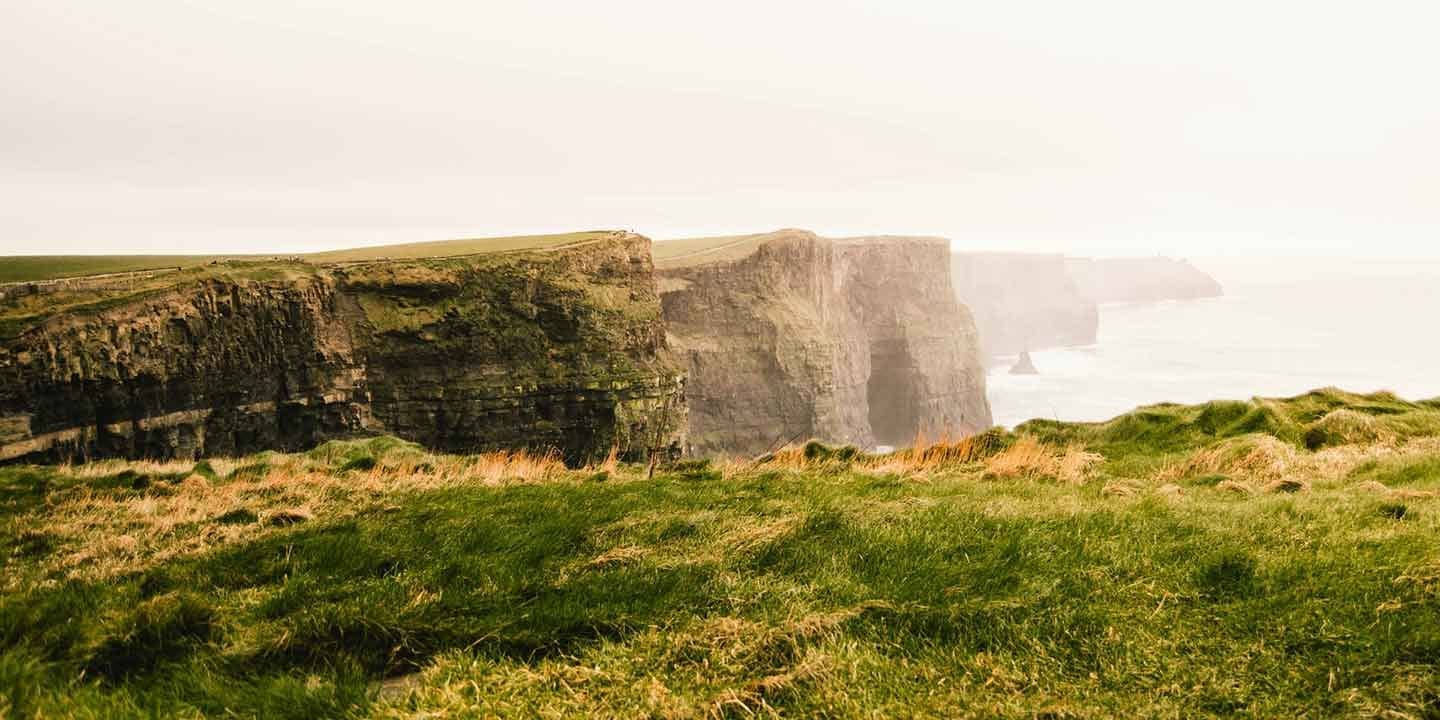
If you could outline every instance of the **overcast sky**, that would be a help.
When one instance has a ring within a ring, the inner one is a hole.
[[[1287,1],[887,2],[499,2],[253,0],[222,2],[4,0],[0,8],[0,253],[282,251],[473,236],[619,227],[660,238],[803,227],[840,235],[884,232],[946,235],[962,247],[1100,254],[1238,255],[1247,252],[1440,257],[1440,3]]]

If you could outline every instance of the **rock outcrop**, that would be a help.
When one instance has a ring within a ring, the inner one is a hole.
[[[949,280],[946,241],[926,238],[862,238],[834,241],[798,229],[760,235],[659,243],[656,251],[663,313],[672,346],[688,371],[689,451],[698,454],[718,453],[755,454],[808,438],[862,445],[891,444],[912,438],[916,432],[969,432],[989,427],[991,420],[972,320],[955,298]]]
[[[920,434],[934,435],[943,432],[972,432],[989,428],[992,418],[985,391],[979,336],[970,310],[956,299],[947,263],[950,242],[941,238],[884,236],[846,239],[838,243],[843,266],[842,289],[859,319],[871,354],[866,396],[871,429],[878,443],[888,445],[906,444]]]
[[[1148,258],[1118,258],[1096,259],[1070,258],[1066,260],[1067,270],[1083,296],[1097,303],[1123,302],[1130,303],[1193,299],[1222,296],[1223,288],[1216,280],[1187,261],[1161,257]]]
[[[979,332],[982,349],[988,355],[1010,355],[1029,350],[1092,344],[1096,343],[1099,319],[1096,301],[1083,295],[1068,273],[1066,257],[1053,254],[955,252],[952,257],[954,285],[960,301],[971,309]]]
[[[1039,371],[1034,365],[1032,357],[1028,351],[1022,351],[1019,356],[1016,362],[1009,371],[1011,375],[1038,375]]]
[[[634,458],[656,445],[679,451],[685,425],[682,372],[668,357],[648,239],[631,233],[608,233],[594,240],[549,248],[438,258],[323,265],[301,262],[227,263],[120,279],[71,280],[50,289],[34,286],[0,300],[0,460],[221,455],[269,449],[298,450],[332,438],[386,432],[449,452],[508,448],[559,449],[571,463],[603,455],[613,447]]]

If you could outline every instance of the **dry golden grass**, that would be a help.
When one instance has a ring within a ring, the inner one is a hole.
[[[1254,494],[1254,488],[1250,485],[1246,483],[1234,480],[1227,479],[1220,482],[1215,486],[1216,490],[1232,493],[1237,495],[1248,496]]]
[[[568,472],[558,453],[552,452],[542,455],[537,455],[521,451],[500,451],[478,455],[461,461],[470,463],[465,472],[466,477],[486,483],[497,483],[504,481],[538,482],[553,479]]]
[[[1131,480],[1122,480],[1111,480],[1104,485],[1101,490],[1101,495],[1109,497],[1126,497],[1136,495],[1140,493],[1142,488],[1138,482]]]
[[[750,462],[723,460],[711,463],[710,467],[728,476],[752,470],[758,466],[801,473],[814,473],[825,470],[851,469],[870,474],[892,474],[922,481],[935,473],[977,468],[994,477],[1056,480],[1080,485],[1090,478],[1104,457],[1075,443],[1059,449],[1029,436],[1020,436],[1007,446],[1002,438],[990,433],[964,436],[943,433],[932,442],[923,431],[916,435],[909,447],[882,454],[863,453],[852,447],[835,448],[813,443],[789,445]]]
[[[884,455],[864,457],[858,464],[861,468],[874,472],[907,475],[924,475],[939,469],[956,467],[979,461],[993,452],[996,444],[993,438],[987,435],[957,436],[945,431],[932,443],[922,430],[917,433],[910,446]]]
[[[59,473],[73,477],[89,479],[111,476],[126,470],[143,475],[174,475],[191,472],[195,465],[194,460],[172,460],[164,461],[107,459],[81,464],[63,464],[55,467]],[[216,457],[206,461],[218,474],[226,475],[247,462],[242,459]]]
[[[1317,483],[1342,483],[1361,465],[1374,461],[1419,459],[1440,453],[1440,438],[1418,438],[1403,442],[1389,438],[1366,444],[1360,442],[1330,447],[1314,452],[1308,452],[1270,436],[1257,435],[1232,439],[1193,452],[1179,463],[1164,466],[1152,476],[1152,480],[1170,485],[1184,479],[1218,474],[1225,478],[1215,486],[1220,490],[1242,494],[1307,492]],[[1354,489],[1402,498],[1424,498],[1438,495],[1433,491],[1390,488],[1372,480],[1356,484]]]
[[[177,556],[200,552],[315,518],[352,515],[380,505],[388,494],[458,485],[490,485],[552,481],[570,474],[556,453],[539,455],[516,451],[466,456],[407,454],[381,461],[369,470],[341,472],[318,468],[304,455],[273,455],[262,473],[241,473],[229,479],[210,480],[195,472],[173,485],[157,483],[141,493],[114,494],[83,484],[56,494],[42,513],[26,519],[30,532],[43,534],[59,548],[48,560],[51,568],[71,577],[98,579],[138,570]],[[63,468],[70,476],[89,479],[107,477],[128,469],[143,475],[174,475],[190,471],[193,462],[105,461]],[[239,459],[210,459],[207,464],[223,477],[245,464]]]
[[[1283,477],[1271,481],[1264,486],[1263,490],[1268,493],[1293,493],[1309,491],[1311,488],[1311,484],[1303,479],[1292,477]]]
[[[1195,451],[1182,463],[1162,469],[1154,478],[1163,482],[1204,475],[1221,474],[1243,480],[1267,482],[1284,477],[1301,463],[1301,452],[1293,446],[1268,435],[1242,437]]]
[[[822,464],[830,463],[830,458],[813,458],[806,455],[805,446],[791,444],[783,447],[755,461],[756,464],[761,464],[771,468],[801,472],[813,469]]]
[[[592,468],[593,470],[607,473],[613,476],[619,472],[618,446],[612,446],[604,459],[599,465]]]
[[[590,561],[590,567],[602,567],[635,561],[648,555],[652,552],[649,548],[637,546],[619,546],[606,551]]]
[[[1364,444],[1369,445],[1392,445],[1398,440],[1394,431],[1387,428],[1377,416],[1346,408],[1339,408],[1328,413],[1309,427],[1320,431],[1335,444],[1344,445]]]
[[[705,716],[717,718],[730,717],[737,713],[746,716],[762,715],[780,717],[779,711],[768,703],[766,699],[790,690],[795,686],[819,679],[831,671],[833,663],[829,656],[817,651],[810,651],[793,667],[749,683],[742,689],[725,689],[710,705]]]
[[[726,533],[717,545],[717,552],[746,553],[755,550],[789,533],[800,524],[800,517],[789,516],[773,520],[757,518],[752,522],[739,525]]]
[[[985,471],[990,475],[1003,478],[1053,478],[1065,483],[1080,484],[1088,479],[1093,468],[1104,460],[1103,456],[1086,451],[1082,446],[1072,445],[1058,450],[1028,436],[1022,436],[1007,448],[985,460]]]

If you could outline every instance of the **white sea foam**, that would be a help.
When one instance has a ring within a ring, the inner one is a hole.
[[[998,358],[986,379],[996,423],[1011,426],[1035,417],[1071,420],[1103,420],[1140,405],[1166,401],[1192,403],[1221,398],[1292,395],[1328,385],[1364,392],[1386,389],[1414,399],[1440,396],[1440,335],[1432,327],[1440,324],[1440,268],[1433,264],[1396,266],[1379,273],[1373,265],[1313,264],[1308,268],[1290,267],[1284,277],[1259,273],[1252,267],[1228,277],[1222,269],[1211,270],[1227,288],[1226,297],[1145,305],[1113,305],[1102,308],[1099,342],[1091,347],[1044,350],[1030,353],[1040,375],[1009,375],[1014,358]]]

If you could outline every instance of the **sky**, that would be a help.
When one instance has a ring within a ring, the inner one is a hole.
[[[0,16],[0,254],[285,252],[436,239],[609,228],[632,229],[658,239],[802,227],[833,235],[901,233],[945,236],[967,249],[1206,257],[1307,255],[1440,258],[1440,93],[1434,92],[1440,3],[1291,0],[1132,1],[642,2],[259,0],[240,2],[4,0]]]

